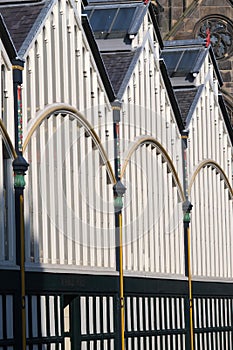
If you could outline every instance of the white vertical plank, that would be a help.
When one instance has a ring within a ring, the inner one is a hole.
[[[88,301],[89,305],[89,321],[90,319],[89,326],[89,330],[92,335],[94,332],[94,327],[93,316],[94,318],[93,314],[94,316],[93,303],[93,298],[95,297],[90,297],[89,295],[88,299],[89,303]]]
[[[61,65],[60,60],[60,47],[59,28],[59,16],[60,16],[58,4],[55,4],[53,8],[54,15],[53,22],[54,43],[54,59],[55,75],[56,77],[60,77],[60,69]],[[61,101],[61,79],[56,79],[55,90],[56,91],[55,96],[55,101]]]
[[[58,241],[58,245],[54,245],[54,249],[58,249],[58,259],[61,265],[65,263],[65,248],[64,250],[65,244],[64,235],[65,231],[64,222],[64,203],[63,184],[64,186],[63,177],[63,165],[64,157],[63,159],[64,151],[62,146],[63,140],[63,133],[62,118],[60,114],[56,118],[56,144],[57,160],[56,187],[57,185],[56,191],[56,195],[57,203],[54,203],[54,205],[57,209],[57,223],[56,221],[57,226],[56,235],[59,237],[53,237]]]
[[[209,218],[211,214],[210,215],[210,210],[212,203],[210,202],[209,195],[209,191],[207,190],[209,185],[208,177],[208,173],[209,169],[208,168],[204,168],[206,169],[203,169],[203,177],[204,201],[204,205],[206,209],[205,218],[205,224],[203,228],[204,229],[203,232],[205,236],[206,248],[206,276],[210,276],[210,229]]]
[[[33,229],[31,232],[31,255],[36,263],[40,262],[39,261],[39,228],[38,215],[39,211],[38,202],[38,173],[37,152],[37,136],[38,135],[34,134],[31,139],[32,155],[32,163],[30,168],[31,168],[32,173],[33,195],[33,210],[32,214],[33,222]]]
[[[153,179],[156,179],[156,181],[152,181],[153,183],[153,192],[154,210],[153,214],[154,218],[154,224],[153,229],[154,237],[154,247],[153,245],[154,252],[155,258],[154,256],[155,266],[155,272],[160,272],[160,257],[161,253],[160,248],[160,235],[159,220],[160,212],[159,197],[158,190],[159,192],[159,187],[158,185],[160,177],[158,177],[159,158],[157,157],[156,152],[156,147],[153,151]]]
[[[52,89],[48,88],[52,86],[53,78],[52,73],[53,75],[53,64],[52,60],[54,59],[52,55],[52,45],[54,45],[54,43],[52,43],[52,38],[51,31],[53,31],[52,27],[51,29],[51,24],[52,18],[50,17],[46,22],[45,29],[46,27],[46,40],[45,44],[46,48],[46,59],[47,65],[46,72],[47,74],[45,84],[47,84],[47,103],[50,104],[53,102],[53,96]]]
[[[85,334],[87,333],[87,329],[86,325],[87,321],[87,317],[86,314],[87,316],[86,303],[86,298],[87,297],[84,296],[80,297],[80,301],[81,317],[81,334]]]
[[[139,257],[138,245],[137,240],[138,242],[137,235],[137,230],[138,230],[136,217],[137,219],[139,216],[138,205],[137,201],[140,200],[137,196],[137,189],[136,185],[138,181],[138,174],[135,165],[136,161],[134,157],[130,163],[131,174],[132,192],[132,202],[137,204],[136,205],[133,209],[132,215],[131,218],[131,230],[132,234],[131,238],[133,247],[133,270],[137,270],[139,267],[138,259]]]
[[[81,209],[82,215],[81,213],[82,228],[80,232],[80,236],[83,243],[82,248],[83,267],[89,265],[88,256],[88,247],[87,247],[89,239],[89,232],[87,226],[88,221],[87,210],[86,198],[84,196],[86,195],[84,191],[87,187],[86,168],[86,139],[83,131],[82,129],[82,133],[80,136],[80,186],[82,193],[82,205]]]
[[[170,273],[171,266],[170,255],[170,235],[166,232],[166,228],[169,222],[169,208],[168,203],[169,199],[168,188],[168,180],[167,167],[167,163],[163,163],[162,165],[163,177],[163,187],[164,191],[163,200],[163,217],[164,215],[163,222],[163,229],[162,233],[164,236],[164,245],[165,251],[164,249],[165,261],[165,271],[166,273]]]
[[[71,187],[71,178],[72,174],[71,169],[71,161],[72,143],[72,139],[70,139],[72,127],[72,123],[69,119],[69,116],[66,116],[64,122],[64,133],[63,146],[64,150],[65,180],[65,185],[64,183],[65,191],[65,195],[64,202],[65,200],[64,210],[67,212],[63,214],[66,219],[66,224],[65,231],[67,242],[67,249],[66,256],[68,265],[73,263],[73,243],[74,245],[73,238],[72,215],[73,211],[72,198],[73,189]]]
[[[157,185],[158,195],[158,203],[159,215],[158,219],[159,223],[159,228],[158,232],[159,238],[159,253],[160,261],[159,272],[164,273],[165,273],[166,269],[165,250],[165,245],[164,238],[165,240],[164,233],[164,193],[163,174],[163,170],[162,157],[160,153],[157,157],[158,161],[157,173],[158,181]]]
[[[80,231],[80,226],[81,226],[79,213],[80,211],[79,194],[80,196],[79,171],[79,151],[80,153],[79,146],[79,141],[80,129],[77,121],[73,121],[72,134],[72,138],[73,142],[72,149],[72,155],[73,155],[72,159],[73,165],[72,163],[73,171],[73,184],[74,188],[72,189],[74,198],[73,218],[74,220],[74,230],[73,234],[75,247],[75,251],[74,262],[76,265],[80,265],[80,252],[81,246],[79,237]]]
[[[138,267],[139,271],[144,271],[145,267],[145,253],[143,245],[144,235],[144,228],[143,197],[143,180],[142,175],[143,177],[142,171],[140,166],[141,162],[141,151],[139,148],[139,150],[135,152],[135,165],[137,176],[137,187],[136,185],[137,191],[136,195],[137,197],[138,214],[137,219],[137,237],[138,247],[137,245],[138,251]]]
[[[48,133],[48,137],[46,149],[46,157],[45,161],[48,162],[48,181],[49,185],[48,192],[49,203],[48,205],[50,216],[49,228],[50,230],[50,248],[48,243],[48,249],[50,249],[51,263],[56,263],[59,256],[59,252],[57,248],[59,239],[57,236],[56,228],[57,222],[57,218],[56,214],[57,208],[56,209],[57,204],[55,196],[55,192],[59,197],[58,185],[57,187],[58,175],[58,158],[60,157],[60,153],[58,153],[58,149],[57,147],[56,140],[58,129],[57,121],[55,118],[55,122],[56,128],[54,133],[53,119],[51,119],[55,117],[53,115],[47,122]],[[45,182],[47,183],[45,174],[43,174],[43,183]],[[56,148],[56,153],[54,152]]]
[[[41,321],[40,319],[41,325],[41,333],[43,337],[49,336],[49,334],[47,334],[47,325],[48,319],[47,321],[46,306],[46,298],[45,296],[41,296],[40,299],[40,303],[41,317]]]
[[[42,224],[41,240],[43,256],[41,258],[44,263],[48,263],[49,254],[48,249],[48,215],[49,213],[47,212],[48,208],[48,204],[47,191],[48,191],[47,184],[47,171],[46,166],[47,160],[47,156],[45,147],[46,147],[47,140],[45,140],[45,123],[42,123],[39,130],[40,144],[40,153],[41,157],[40,162],[40,180],[39,187],[40,185],[41,204],[42,208],[41,209],[41,226]]]
[[[145,146],[141,148],[141,161],[139,165],[141,169],[142,179],[142,191],[143,191],[142,195],[143,201],[142,205],[143,223],[143,239],[144,261],[144,271],[148,272],[149,270],[150,257],[149,252],[149,240],[148,238],[149,234],[148,213],[150,209],[148,206],[148,192],[150,191],[149,182],[148,172],[147,167],[147,163],[148,153],[150,152],[146,146]]]
[[[102,199],[103,203],[102,207],[103,213],[103,219],[102,228],[103,234],[101,234],[102,237],[101,242],[100,249],[101,247],[99,254],[101,254],[102,266],[107,267],[109,266],[109,254],[108,250],[109,244],[109,232],[111,232],[111,230],[109,230],[109,207],[107,203],[108,203],[108,193],[107,176],[107,171],[105,166],[103,167],[102,168],[102,173],[103,175],[101,180],[102,182]],[[123,258],[124,260],[124,255]]]
[[[139,297],[138,299],[139,309],[139,316],[138,314],[139,320],[139,330],[141,331],[145,330],[143,328],[143,297]]]
[[[222,226],[221,224],[222,240],[222,277],[226,278],[227,276],[227,248],[226,243],[227,239],[226,220],[226,209],[225,196],[224,181],[221,181],[220,183],[221,199],[220,197],[221,215],[221,220]]]
[[[43,77],[44,75],[44,64],[43,45],[43,38],[42,33],[40,33],[37,38],[38,48],[37,56],[38,62],[38,74],[39,78]],[[39,101],[38,106],[37,104],[38,109],[43,110],[44,104],[44,87],[45,81],[42,79],[40,79],[40,83],[38,87],[39,91]]]
[[[107,301],[108,303],[107,297],[103,297],[103,332],[106,333],[107,333],[108,329],[107,331],[107,317],[108,319],[107,310]]]
[[[56,335],[55,328],[55,316],[57,316],[59,319],[59,315],[56,315],[55,314],[54,304],[55,302],[54,296],[49,296],[49,312],[50,318],[49,323],[50,321],[50,336],[54,336]]]
[[[228,191],[225,191],[225,200],[227,204],[226,205],[226,211],[228,214],[226,220],[226,227],[227,247],[227,253],[228,261],[227,265],[228,269],[228,278],[232,276],[233,251],[232,248],[232,237],[231,233],[233,232],[233,227],[232,212],[233,204],[232,206],[233,200],[229,200],[229,195]]]
[[[100,297],[97,296],[96,299],[96,332],[99,333],[100,333],[100,320],[101,322],[100,317]]]
[[[156,252],[154,250],[154,240],[155,242],[154,235],[154,227],[155,223],[154,212],[154,196],[155,198],[154,189],[154,184],[155,180],[153,176],[153,162],[155,161],[153,158],[153,151],[151,146],[149,147],[149,151],[147,154],[147,170],[148,192],[148,202],[147,204],[148,208],[147,212],[148,218],[148,228],[149,242],[148,240],[149,248],[149,270],[152,272],[156,271],[155,270],[155,256]]]

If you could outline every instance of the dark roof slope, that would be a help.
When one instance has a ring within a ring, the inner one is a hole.
[[[130,65],[137,51],[129,51],[125,52],[102,53],[102,56],[106,69],[111,80],[112,85],[116,94],[118,93],[122,83],[128,71]]]
[[[181,113],[181,117],[183,121],[184,125],[186,125],[186,120],[193,102],[198,90],[197,88],[193,88],[189,89],[174,89],[175,94]]]
[[[6,27],[5,23],[1,14],[0,15],[0,37],[6,50],[8,54],[10,59],[12,60],[12,59],[16,58],[17,54],[16,50],[9,33]]]
[[[34,4],[23,4],[16,6],[5,5],[4,7],[0,7],[0,12],[2,15],[9,31],[17,51],[19,51],[23,43],[41,11],[45,5],[44,3]]]

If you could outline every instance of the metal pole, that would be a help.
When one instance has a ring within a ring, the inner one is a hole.
[[[187,345],[190,350],[194,350],[194,338],[193,315],[193,306],[192,283],[191,260],[191,246],[190,223],[191,220],[190,215],[192,209],[192,205],[189,200],[188,191],[188,181],[187,158],[187,145],[188,131],[184,130],[182,134],[182,140],[183,162],[183,184],[185,196],[185,201],[183,204],[183,211],[184,233],[184,238],[185,260],[185,274],[188,278],[188,297],[187,324],[189,331],[189,341]]]
[[[124,311],[125,313],[124,306],[124,291],[123,272],[123,253],[122,234],[122,214],[120,211],[119,216],[119,265],[120,291],[120,303],[121,323],[121,349],[123,350],[125,349],[124,324]]]
[[[191,350],[194,350],[194,337],[193,320],[193,302],[192,287],[192,283],[191,264],[191,251],[190,238],[191,240],[190,233],[190,228],[188,225],[187,229],[187,233],[188,249],[188,275],[189,293],[189,301],[190,319],[190,344]]]
[[[22,326],[21,324],[22,330],[22,350],[26,350],[26,320],[25,299],[25,249],[25,244],[24,223],[24,199],[22,194],[20,194],[19,199],[20,209],[19,207],[20,215],[20,245],[21,259],[20,263],[21,279],[21,314]]]
[[[125,350],[125,342],[124,319],[124,287],[123,254],[123,243],[122,220],[122,215],[123,201],[122,199],[126,189],[120,180],[121,172],[120,156],[119,131],[120,114],[121,110],[121,105],[119,101],[115,101],[113,104],[114,135],[114,147],[115,167],[115,171],[116,183],[113,187],[114,195],[115,221],[116,233],[116,268],[119,273],[119,301],[118,305],[119,315],[118,319],[119,321],[118,333],[119,331],[118,344],[119,350]]]
[[[24,212],[24,199],[23,195],[25,184],[24,176],[28,168],[28,164],[22,155],[22,147],[23,143],[22,134],[23,134],[22,127],[22,100],[21,96],[22,72],[24,64],[22,60],[16,59],[18,60],[13,61],[14,107],[15,142],[15,148],[17,156],[13,162],[15,197],[15,208],[16,240],[16,263],[20,268],[20,283],[16,305],[16,311],[15,324],[17,349],[22,350],[26,350],[26,321],[25,298],[25,247]]]
[[[26,171],[28,167],[28,164],[23,157],[19,155],[13,162],[14,177],[15,199],[15,212],[16,234],[16,262],[20,268],[20,283],[18,297],[18,301],[16,307],[20,307],[19,313],[21,315],[15,318],[20,320],[20,324],[16,326],[16,330],[19,326],[21,331],[18,335],[18,343],[19,349],[26,350],[26,321],[25,298],[25,241],[24,218],[24,200],[23,193],[25,185],[24,176]]]

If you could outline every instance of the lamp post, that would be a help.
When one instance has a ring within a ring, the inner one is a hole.
[[[119,290],[118,313],[118,320],[119,324],[118,335],[118,350],[125,350],[124,329],[124,294],[123,271],[123,248],[122,225],[122,219],[123,199],[126,189],[120,180],[121,176],[120,148],[120,130],[119,128],[121,112],[121,101],[115,100],[112,104],[113,111],[114,133],[114,142],[115,174],[116,182],[113,188],[114,200],[115,220],[116,242],[116,268],[119,273]]]
[[[190,212],[191,214],[192,205],[190,201],[186,200],[183,204],[183,215],[184,231],[184,235],[185,257],[185,274],[188,278],[188,315],[187,319],[189,328],[189,346],[190,350],[194,350],[194,339],[193,318],[193,305],[192,284],[191,259],[191,246],[190,225],[191,217]]]
[[[17,156],[12,164],[14,173],[15,204],[15,218],[16,250],[16,263],[20,269],[20,278],[19,289],[17,294],[15,323],[16,341],[16,348],[20,350],[26,350],[26,321],[25,298],[25,241],[24,218],[24,196],[23,194],[25,186],[25,181],[24,177],[27,171],[29,165],[24,158],[22,154],[23,139],[22,120],[22,99],[21,95],[22,87],[22,80],[23,60],[18,59],[13,62],[14,106],[15,143],[15,147]]]
[[[16,263],[20,268],[20,284],[17,301],[16,308],[18,309],[16,318],[20,321],[16,328],[18,330],[17,345],[17,349],[26,350],[26,321],[25,298],[25,241],[24,218],[24,199],[23,192],[25,187],[25,183],[24,176],[27,170],[29,165],[24,158],[19,154],[12,164],[13,165],[14,177],[15,201],[15,214],[16,236]]]
[[[114,196],[115,221],[116,233],[116,261],[117,271],[119,271],[119,303],[118,307],[120,311],[119,320],[120,327],[119,331],[120,337],[119,345],[119,349],[124,350],[125,348],[124,343],[125,345],[124,338],[124,307],[125,309],[124,300],[124,293],[123,270],[123,248],[122,225],[122,218],[123,198],[124,193],[125,195],[126,188],[119,179],[118,182],[113,186]]]
[[[194,338],[193,315],[193,306],[192,283],[191,258],[191,238],[190,231],[191,211],[193,206],[189,200],[188,187],[188,179],[187,156],[187,148],[188,130],[184,130],[182,133],[182,142],[183,164],[183,185],[185,197],[185,201],[184,201],[182,206],[183,212],[184,236],[184,242],[185,264],[185,276],[188,277],[188,296],[187,315],[186,320],[187,318],[187,327],[189,331],[189,337],[185,339],[187,339],[187,349],[194,350]]]

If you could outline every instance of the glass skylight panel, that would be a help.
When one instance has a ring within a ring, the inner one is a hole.
[[[106,8],[91,8],[84,10],[84,14],[88,16],[91,26],[95,35],[96,39],[117,38],[124,38],[126,34],[128,34],[131,27],[135,25],[137,29],[139,21],[138,19],[135,24],[135,17],[135,16],[141,6],[125,6]]]
[[[173,51],[168,51],[163,54],[162,55],[165,61],[169,74],[171,77],[180,76],[180,77],[185,76],[189,73],[193,72],[193,69],[195,69],[196,63],[200,55],[200,49],[187,49],[183,50]]]
[[[100,10],[102,9],[94,11],[94,12],[91,17],[91,25],[94,32],[99,32],[108,33],[114,19],[117,9],[106,9]]]
[[[122,8],[120,9],[116,18],[114,22],[112,27],[112,31],[127,31],[130,25],[135,11],[135,7],[131,7],[133,8]]]
[[[177,52],[171,51],[173,52],[167,52],[163,55],[161,56],[164,58],[167,68],[169,72],[169,74],[171,74],[175,72],[177,68],[182,52]]]
[[[199,50],[185,50],[183,54],[179,64],[176,71],[178,72],[176,73],[186,73],[191,72],[195,65],[197,59],[199,55]]]

